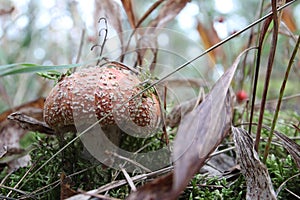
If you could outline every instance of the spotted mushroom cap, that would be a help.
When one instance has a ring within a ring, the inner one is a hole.
[[[82,124],[90,124],[101,118],[100,125],[110,125],[117,124],[120,128],[131,129],[135,129],[135,131],[140,131],[137,129],[145,128],[152,131],[159,124],[161,114],[159,102],[155,94],[148,92],[128,101],[132,97],[139,93],[142,89],[140,84],[141,82],[137,76],[130,70],[124,66],[116,63],[109,63],[101,67],[86,68],[62,79],[52,90],[46,99],[44,107],[44,120],[48,125],[59,132],[70,131],[76,131],[75,126]]]

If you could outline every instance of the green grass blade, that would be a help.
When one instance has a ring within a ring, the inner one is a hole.
[[[83,64],[76,64],[58,65],[42,65],[30,63],[16,63],[14,64],[4,65],[0,66],[0,77],[4,76],[17,74],[24,73],[29,73],[45,71],[53,70],[68,69],[80,66]]]

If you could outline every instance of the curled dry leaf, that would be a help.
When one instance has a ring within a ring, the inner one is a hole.
[[[159,11],[158,16],[149,23],[148,27],[155,27],[156,30],[164,27],[167,23],[175,18],[178,14],[186,5],[190,0],[175,0],[177,1],[172,0],[168,0]]]
[[[245,177],[247,186],[247,190],[246,199],[250,200],[269,199],[276,199],[276,197],[270,177],[267,169],[265,165],[260,161],[257,153],[254,149],[253,141],[250,135],[244,129],[232,127],[233,136],[238,156],[238,162],[240,163],[241,171]]]
[[[135,16],[132,6],[132,0],[121,0],[122,3],[128,18],[130,24],[133,29],[134,29],[136,25]]]
[[[172,0],[168,0],[162,7],[159,11],[158,16],[151,21],[150,22],[147,26],[147,27],[141,38],[139,39],[138,44],[138,64],[142,66],[143,66],[143,60],[149,49],[153,56],[151,61],[148,63],[152,63],[150,65],[150,70],[153,71],[155,67],[155,64],[157,56],[157,34],[159,30],[160,29],[165,27],[167,23],[168,23],[175,18],[178,14],[186,5],[189,1],[190,0],[180,0],[176,1]]]

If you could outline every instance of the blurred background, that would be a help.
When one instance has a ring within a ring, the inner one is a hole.
[[[0,5],[0,65],[4,65],[16,63],[33,63],[41,65],[51,65],[74,64],[79,57],[79,63],[88,64],[94,64],[98,51],[91,51],[92,46],[99,43],[99,29],[102,25],[97,22],[102,15],[99,11],[99,5],[103,2],[99,0],[69,0],[65,1],[53,0],[1,0]],[[186,6],[174,20],[167,24],[168,31],[161,34],[158,38],[158,46],[181,55],[187,60],[194,58],[209,47],[245,27],[263,15],[269,12],[268,2],[263,3],[253,0],[242,1],[234,0],[217,0],[209,1],[193,0]],[[200,78],[213,84],[223,71],[230,66],[241,51],[246,48],[250,40],[250,35],[254,36],[253,41],[257,40],[256,33],[262,25],[257,25],[226,43],[216,50],[193,63],[191,68],[184,69],[181,73],[186,78]],[[0,77],[0,112],[28,101],[33,100],[41,96],[46,96],[54,82],[41,77],[34,73],[26,73],[22,74]],[[282,27],[275,61],[270,98],[276,98],[281,81],[295,42],[294,34],[299,34],[300,20],[300,4],[295,3],[284,11]],[[250,90],[251,80],[245,77],[245,86],[238,83],[246,71],[254,67],[254,55],[252,51],[247,58],[247,66],[237,73],[236,83],[232,85],[238,89]],[[291,74],[286,91],[286,95],[296,95],[299,91],[300,85],[299,81],[300,71],[299,62]],[[150,0],[145,1],[133,0],[132,2],[135,18],[140,19],[144,14],[156,1]],[[120,6],[120,11],[116,17],[122,19],[122,31],[131,31],[130,23],[120,1],[116,1]],[[140,27],[146,27],[149,22],[157,16],[160,6],[146,18]],[[172,67],[158,70],[166,73],[185,62],[181,61],[173,61]],[[108,40],[114,38],[118,35],[116,30],[112,30],[109,25]],[[269,42],[265,42],[265,57],[268,57]],[[160,62],[163,63],[167,56],[159,56]],[[267,59],[262,61],[262,68],[266,65]],[[81,46],[82,48],[81,55],[77,56]],[[264,70],[261,70],[261,77],[264,77]]]

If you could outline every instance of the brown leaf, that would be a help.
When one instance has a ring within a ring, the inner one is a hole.
[[[175,163],[174,173],[173,190],[177,195],[183,190],[195,173],[199,171],[208,157],[222,141],[229,132],[232,115],[232,111],[231,98],[228,91],[230,85],[240,59],[243,54],[250,49],[247,49],[238,56],[233,64],[222,76],[217,82],[209,93],[197,108],[188,114],[181,120],[181,124],[179,125],[179,129],[174,142],[174,153],[173,160]]]
[[[175,18],[178,14],[185,6],[189,1],[190,0],[178,0],[176,1],[172,0],[168,0],[159,11],[158,16],[149,23],[141,38],[139,39],[137,47],[138,51],[138,65],[143,66],[143,62],[145,58],[146,53],[149,52],[152,54],[152,58],[149,62],[149,58],[147,63],[150,63],[150,71],[154,71],[157,55],[157,34],[159,30],[159,29],[164,28],[166,24]],[[155,4],[158,5],[161,3],[159,0],[159,4]]]
[[[259,159],[259,157],[257,153],[254,149],[253,141],[251,137],[245,129],[232,127],[233,136],[236,147],[236,149],[238,156],[238,161],[241,167],[241,171],[245,177],[247,186],[247,190],[246,199],[252,200],[267,199],[276,199],[276,197],[271,180],[266,167]]]
[[[121,0],[122,3],[128,18],[130,24],[133,30],[136,27],[135,16],[132,6],[132,0]]]
[[[12,120],[19,124],[23,129],[33,131],[37,131],[42,133],[51,134],[55,134],[55,131],[48,126],[44,121],[40,121],[21,112],[17,112],[10,114],[8,117],[9,120]],[[43,110],[41,110],[39,111],[43,112]]]
[[[173,20],[186,5],[190,0],[175,0],[177,1],[172,0],[168,0],[163,6],[160,10],[157,17],[149,23],[148,27],[155,27],[155,30],[165,27],[165,26],[169,21]]]
[[[207,49],[221,41],[217,34],[216,30],[214,28],[212,23],[209,23],[209,27],[205,27],[200,21],[198,21],[197,26],[197,30],[202,40],[205,49]],[[215,65],[217,61],[217,57],[225,56],[224,55],[222,48],[223,47],[219,47],[215,49],[212,51],[208,53],[209,57],[214,65]]]
[[[29,112],[25,110],[29,110],[27,109],[31,110],[33,108],[43,109],[44,105],[45,98],[40,98],[33,101],[26,103],[14,108],[8,110],[0,114],[0,122],[1,122],[7,119],[8,116],[12,113],[16,111]],[[43,117],[41,116],[34,116],[39,120],[43,120]]]
[[[274,134],[282,141],[284,145],[283,146],[290,154],[295,162],[299,170],[300,170],[300,146],[294,141],[289,138],[283,134],[277,131],[274,131]]]
[[[159,0],[155,2],[154,3],[144,14],[139,20],[136,26],[136,28],[140,27],[140,26],[149,15],[163,2],[165,1],[163,0]]]
[[[198,99],[196,98],[194,98],[188,101],[183,102],[173,108],[171,112],[167,115],[166,121],[166,125],[172,128],[173,128],[179,125],[182,117],[186,115],[188,113],[192,111],[196,104]]]
[[[71,188],[72,183],[73,184],[72,180],[68,177],[67,178],[63,172],[60,177],[61,192],[60,193],[60,199],[66,199],[77,194],[79,193],[77,192]]]
[[[12,150],[20,148],[19,140],[27,133],[27,130],[24,130],[20,125],[13,121],[8,120],[7,118],[12,112],[16,111],[20,111],[25,113],[39,120],[43,120],[42,112],[36,113],[31,111],[36,110],[42,111],[44,103],[44,98],[40,98],[36,100],[11,109],[4,112],[0,115],[0,146],[1,148],[5,147],[6,152],[12,152]],[[26,166],[30,163],[30,156],[17,153],[10,157],[4,156],[3,159],[6,159],[10,171]]]
[[[282,19],[287,26],[291,32],[295,33],[297,29],[296,23],[294,18],[293,15],[291,8],[288,7],[286,8],[282,11]]]
[[[127,200],[168,200],[175,199],[175,197],[171,195],[173,178],[173,173],[170,173],[162,177],[160,177],[149,183],[139,188],[136,192],[132,192],[126,199]]]
[[[275,130],[274,129],[274,134],[276,135],[278,139],[282,141],[283,145],[284,148],[289,152],[296,164],[299,170],[300,170],[300,146],[296,142],[289,138],[285,135],[284,134],[279,132]],[[265,125],[263,125],[263,128],[267,129],[269,132],[271,129],[271,128]],[[296,125],[292,124],[295,129],[300,132],[300,130]],[[256,125],[258,124],[254,123],[252,123]]]

